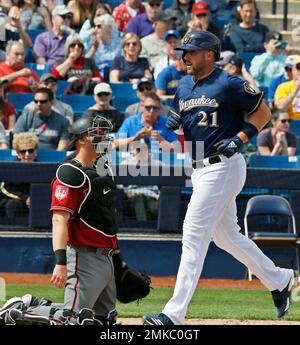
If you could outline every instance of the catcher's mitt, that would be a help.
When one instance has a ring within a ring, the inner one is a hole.
[[[125,262],[121,258],[120,253],[113,256],[115,275],[117,298],[121,303],[127,303],[144,298],[149,294],[151,286],[151,280],[149,276],[143,273],[138,272],[138,271],[131,267]]]

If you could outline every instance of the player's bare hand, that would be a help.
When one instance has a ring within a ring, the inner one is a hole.
[[[66,283],[67,277],[67,269],[66,265],[56,265],[53,272],[50,282],[50,284],[55,286],[59,288],[64,288]]]
[[[284,143],[285,141],[285,133],[280,131],[280,133],[279,131],[276,135],[276,142],[280,143]]]

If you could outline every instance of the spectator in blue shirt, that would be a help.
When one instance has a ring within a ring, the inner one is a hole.
[[[232,27],[230,31],[230,37],[231,43],[233,47],[236,52],[253,52],[264,53],[264,46],[265,36],[269,29],[264,25],[254,22],[257,14],[257,5],[255,0],[243,0],[240,4],[240,14],[242,21],[239,25]]]
[[[114,142],[114,148],[120,148],[127,147],[134,141],[140,138],[144,138],[145,142],[151,142],[151,147],[154,145],[158,145],[160,149],[166,151],[175,150],[175,142],[177,138],[176,134],[166,129],[166,117],[161,116],[161,100],[155,93],[149,92],[146,96],[142,104],[142,112],[138,113],[138,115],[128,117],[123,123],[116,135],[116,138]]]
[[[154,32],[153,23],[154,18],[155,18],[158,13],[162,13],[163,8],[163,4],[162,0],[148,0],[148,3],[145,4],[145,8],[146,12],[142,14],[138,15],[130,20],[127,26],[126,33],[130,33],[128,32],[134,33],[140,38],[142,38]]]
[[[297,55],[289,55],[291,56],[287,56],[284,66],[284,73],[276,77],[272,78],[268,88],[268,93],[267,98],[269,107],[272,109],[274,108],[274,96],[278,85],[282,83],[290,81],[292,78],[292,72],[293,62]]]
[[[185,64],[181,58],[173,64],[163,69],[159,74],[156,79],[155,84],[157,90],[157,94],[164,100],[169,98],[173,99],[177,89],[180,79],[186,74],[187,68]]]

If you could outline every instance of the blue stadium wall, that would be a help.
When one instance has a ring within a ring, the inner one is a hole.
[[[39,235],[32,237],[27,237],[2,234],[0,238],[0,272],[43,273],[51,273],[54,266],[54,259],[52,249],[52,240],[50,236],[43,235]],[[126,261],[138,269],[152,275],[159,276],[171,276],[176,275],[180,259],[181,251],[181,243],[180,238],[169,240],[162,237],[155,240],[147,239],[136,239],[132,238],[120,239],[120,248]],[[221,250],[211,243],[205,262],[202,277],[203,278],[244,279],[246,276],[246,270],[244,266],[227,253]],[[290,267],[291,261],[293,254],[291,250],[281,248],[265,250],[266,254],[272,257],[276,257],[280,266]]]

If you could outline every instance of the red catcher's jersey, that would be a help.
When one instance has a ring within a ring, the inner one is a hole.
[[[88,191],[88,183],[85,183],[81,188],[73,188],[65,186],[56,179],[53,180],[52,187],[52,197],[50,210],[51,212],[60,211],[64,211],[71,214],[68,224],[68,242],[74,246],[85,246],[103,248],[110,248],[117,249],[117,235],[108,235],[103,232],[88,225],[81,219],[77,216],[78,210],[85,198]]]

